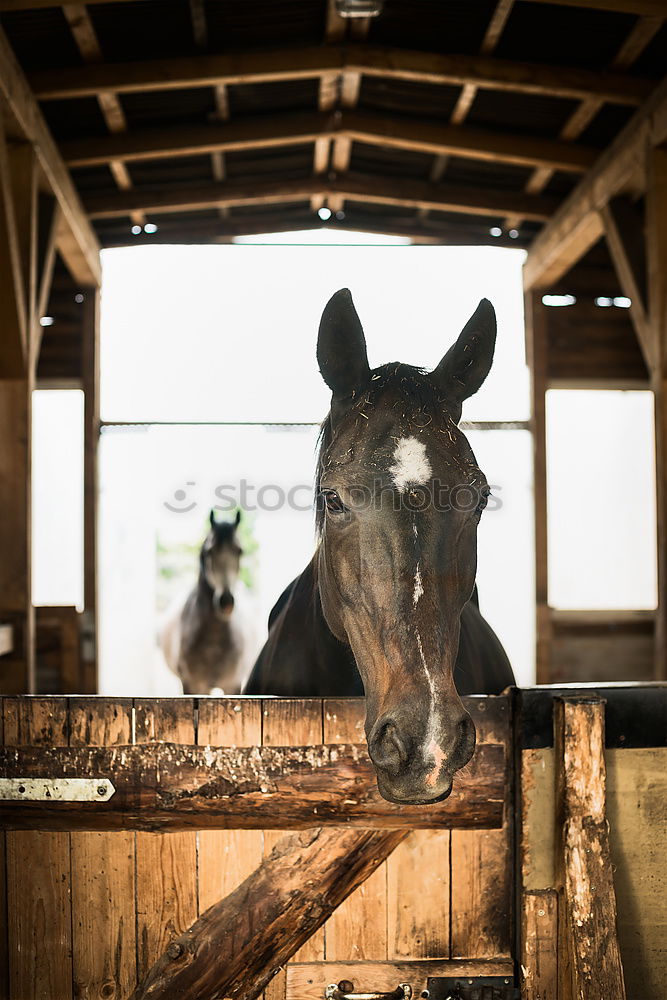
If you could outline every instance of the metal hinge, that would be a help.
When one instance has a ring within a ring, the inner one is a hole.
[[[108,778],[0,778],[0,801],[16,801],[103,802],[108,801],[114,794],[116,789]]]

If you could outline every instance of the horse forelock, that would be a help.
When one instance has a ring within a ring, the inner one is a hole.
[[[366,387],[351,400],[347,409],[334,425],[331,411],[321,424],[318,443],[315,490],[317,532],[321,535],[324,519],[324,506],[319,500],[321,480],[325,467],[325,458],[341,433],[354,421],[360,426],[360,418],[367,421],[375,414],[382,412],[391,417],[392,410],[400,410],[400,418],[412,421],[420,428],[438,420],[453,421],[445,399],[440,395],[437,386],[429,379],[426,370],[393,361],[374,370]]]

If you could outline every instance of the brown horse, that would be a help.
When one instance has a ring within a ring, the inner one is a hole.
[[[366,693],[366,737],[382,795],[392,801],[418,803],[437,801],[450,794],[453,775],[471,759],[475,742],[475,728],[461,701],[460,694],[498,692],[515,680],[501,644],[479,612],[474,591],[478,524],[490,490],[459,424],[463,401],[478,390],[491,367],[497,330],[492,304],[483,299],[457,340],[431,374],[397,362],[370,370],[363,331],[348,289],[335,294],[325,308],[320,327],[317,354],[322,376],[332,391],[331,410],[323,425],[317,475],[318,548],[312,562],[284,593],[271,614],[269,636],[246,687],[246,693],[317,696]]]

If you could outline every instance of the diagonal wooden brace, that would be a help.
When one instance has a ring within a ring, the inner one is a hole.
[[[174,940],[150,970],[129,1000],[172,1000],[177,997],[201,1000],[254,1000],[289,959],[347,897],[370,876],[407,835],[409,831],[363,831],[346,828],[320,828],[286,836],[279,841],[273,851],[235,891],[211,907],[184,933]]]

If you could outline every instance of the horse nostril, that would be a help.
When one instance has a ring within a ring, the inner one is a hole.
[[[375,766],[393,775],[398,775],[408,761],[408,751],[393,721],[388,720],[378,727],[369,742],[369,749],[371,758]]]

